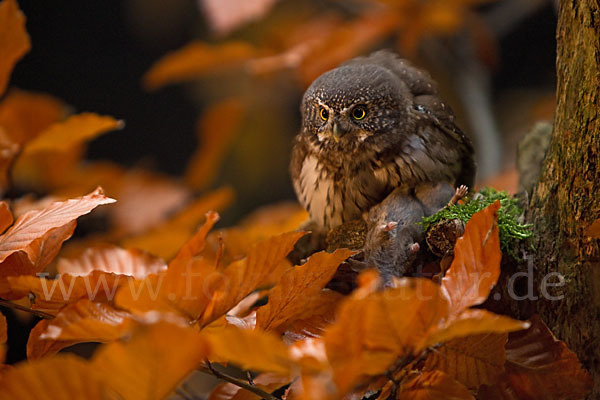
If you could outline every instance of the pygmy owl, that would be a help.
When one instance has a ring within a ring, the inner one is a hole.
[[[299,200],[309,213],[312,221],[326,230],[360,217],[396,189],[412,196],[421,184],[430,185],[445,182],[454,187],[462,184],[472,186],[475,168],[472,143],[455,124],[453,111],[441,100],[435,83],[428,74],[390,52],[380,51],[365,57],[356,58],[318,77],[305,92],[301,105],[302,125],[300,133],[296,136],[291,161],[291,173],[295,190]]]

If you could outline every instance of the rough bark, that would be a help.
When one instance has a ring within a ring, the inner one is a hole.
[[[591,398],[600,398],[600,239],[586,229],[600,218],[600,0],[561,0],[557,33],[557,111],[553,134],[540,179],[531,200],[529,220],[533,223],[536,237],[534,263],[536,281],[539,285],[549,273],[558,272],[566,279],[563,286],[546,288],[549,295],[564,297],[560,300],[547,300],[540,289],[537,310],[549,327],[577,353],[582,363],[592,374],[595,384]],[[555,277],[549,282],[559,282]]]

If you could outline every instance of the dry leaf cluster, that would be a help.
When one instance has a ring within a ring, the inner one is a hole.
[[[348,249],[316,253],[296,267],[286,258],[305,233],[298,229],[307,216],[297,205],[276,205],[260,210],[233,228],[214,230],[219,211],[232,201],[232,192],[227,187],[197,196],[195,192],[209,184],[238,124],[234,117],[227,122],[222,135],[214,135],[215,120],[223,112],[240,117],[245,105],[231,99],[212,108],[198,126],[201,147],[192,160],[185,180],[181,182],[144,170],[129,171],[113,163],[87,162],[82,158],[86,142],[103,133],[120,128],[123,123],[111,117],[87,113],[69,115],[63,102],[47,95],[6,89],[14,63],[31,47],[16,0],[0,1],[0,188],[6,199],[0,203],[0,305],[28,311],[42,318],[29,334],[26,363],[4,365],[7,337],[7,321],[0,313],[0,399],[163,399],[171,395],[192,371],[201,371],[226,381],[214,389],[209,399],[389,399],[546,399],[583,398],[592,383],[575,356],[537,319],[525,323],[475,307],[485,302],[500,273],[500,252],[496,214],[499,202],[474,215],[456,245],[453,262],[439,284],[423,278],[402,278],[384,290],[375,271],[366,271],[358,277],[358,288],[346,296],[326,288],[341,264],[354,253]],[[233,68],[242,61],[256,71],[293,64],[305,80],[401,26],[422,35],[424,25],[440,30],[454,28],[471,1],[385,1],[359,19],[345,22],[328,15],[312,21],[328,34],[317,41],[297,41],[292,33],[276,54],[246,43],[227,43],[214,47],[197,42],[157,63],[144,80],[152,88],[230,64]],[[266,1],[234,21],[224,20],[219,1],[203,2],[214,13],[215,29],[224,32],[265,12],[275,1]],[[77,343],[103,342],[90,359],[59,351]],[[80,218],[93,228],[95,217],[109,226],[68,242]],[[232,365],[259,374],[250,380],[231,377],[215,365]],[[17,186],[51,194],[40,199],[12,195]],[[348,32],[361,32],[362,36],[345,47]],[[332,54],[318,65],[311,64],[315,54]]]

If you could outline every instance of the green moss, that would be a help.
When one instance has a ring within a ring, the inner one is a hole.
[[[474,214],[492,204],[499,199],[501,206],[498,212],[498,221],[500,241],[502,250],[515,257],[514,250],[519,243],[524,240],[529,241],[532,235],[531,224],[524,224],[519,221],[523,211],[518,205],[518,200],[511,197],[504,191],[500,191],[490,188],[483,188],[473,196],[467,199],[463,204],[449,205],[435,214],[424,218],[422,223],[425,230],[442,220],[453,219],[459,219],[466,223]]]

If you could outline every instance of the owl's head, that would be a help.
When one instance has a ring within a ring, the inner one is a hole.
[[[363,62],[343,65],[318,77],[305,92],[301,106],[302,118],[302,132],[310,137],[311,142],[342,149],[354,148],[369,139],[391,130],[401,122],[406,114],[410,92],[401,80],[387,68],[373,63]]]

